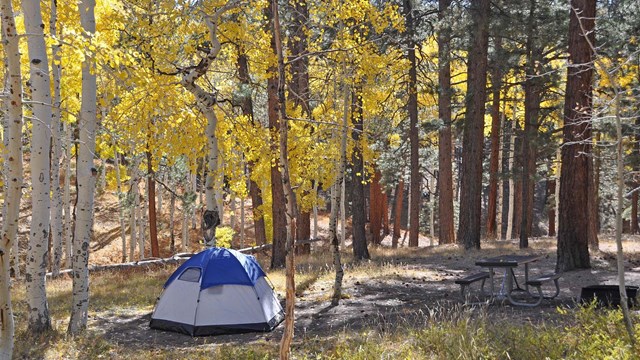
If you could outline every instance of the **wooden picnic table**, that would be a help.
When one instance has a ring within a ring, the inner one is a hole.
[[[517,291],[521,291],[530,294],[528,289],[529,275],[529,264],[539,260],[544,256],[540,255],[526,255],[509,254],[483,259],[476,261],[476,265],[481,267],[488,268],[491,285],[491,298],[506,299],[512,304],[518,306],[537,306],[541,302],[529,303],[517,301],[511,296],[512,292]],[[494,288],[494,269],[499,268],[504,269],[504,276],[500,289],[497,293]],[[518,268],[520,265],[524,265],[524,284],[525,288],[521,288],[517,281],[514,269]],[[514,287],[514,282],[516,286]]]

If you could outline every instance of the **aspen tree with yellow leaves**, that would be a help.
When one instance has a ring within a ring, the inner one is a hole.
[[[28,81],[32,107],[32,129],[30,166],[31,170],[31,182],[32,218],[29,233],[29,244],[27,252],[25,282],[29,307],[29,330],[35,333],[42,333],[52,328],[45,286],[45,278],[47,267],[50,215],[50,165],[49,161],[50,141],[50,135],[49,131],[52,117],[49,66],[43,30],[44,26],[39,0],[24,0],[22,6],[28,47],[30,70],[30,76]]]
[[[2,177],[4,188],[2,235],[0,243],[0,325],[0,359],[12,359],[14,346],[15,326],[11,290],[10,262],[12,249],[17,242],[19,214],[23,180],[22,148],[23,104],[22,76],[20,64],[19,42],[13,7],[11,0],[1,0],[0,7],[3,46],[5,62],[5,88],[9,90],[9,96],[3,109],[6,113],[3,119],[3,134],[6,151],[3,155],[3,166]]]
[[[75,226],[72,263],[73,273],[72,304],[68,332],[73,335],[77,334],[84,330],[87,326],[89,299],[89,273],[88,266],[90,243],[93,228],[94,202],[94,195],[97,178],[97,171],[94,166],[95,139],[97,120],[97,90],[95,57],[92,53],[93,49],[92,42],[96,30],[95,7],[95,0],[81,0],[79,4],[80,20],[88,45],[85,49],[86,53],[82,66],[82,93],[80,115],[78,124],[79,128],[79,141],[76,170],[77,192]]]

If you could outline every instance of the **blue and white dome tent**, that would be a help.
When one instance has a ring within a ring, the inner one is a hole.
[[[267,281],[266,275],[254,257],[234,250],[222,248],[210,248],[193,256],[178,268],[168,279],[152,315],[150,327],[156,329],[169,330],[197,336],[258,331],[270,331],[284,320],[284,312],[272,288]]]

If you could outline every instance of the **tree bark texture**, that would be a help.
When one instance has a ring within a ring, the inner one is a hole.
[[[472,18],[471,35],[467,71],[468,75],[466,100],[465,102],[466,112],[463,131],[463,147],[461,177],[461,196],[460,221],[458,231],[458,242],[464,245],[465,249],[480,248],[481,219],[482,173],[483,139],[486,85],[489,16],[490,0],[477,0],[470,3],[470,13]]]
[[[355,260],[369,259],[370,257],[368,250],[365,228],[366,217],[364,185],[366,181],[362,145],[361,139],[364,128],[363,123],[363,101],[361,92],[362,90],[361,86],[357,86],[352,92],[351,110],[352,136],[354,144],[352,155],[352,223],[353,245],[353,252]]]
[[[397,248],[398,244],[398,239],[400,238],[401,226],[402,210],[404,187],[404,182],[401,178],[396,187],[394,198],[394,223],[392,239],[392,248]]]
[[[450,62],[450,27],[446,25],[441,27],[438,36],[438,57],[439,61],[438,70],[439,93],[438,98],[438,109],[439,117],[443,124],[439,131],[438,138],[439,145],[438,150],[438,162],[439,166],[438,177],[438,194],[439,244],[455,243],[454,220],[453,190],[452,145],[451,114],[451,102],[452,96]],[[447,19],[446,15],[452,0],[439,0],[439,21],[443,22]]]
[[[295,250],[296,222],[299,217],[297,200],[291,184],[288,155],[288,126],[286,110],[284,57],[283,52],[278,7],[278,0],[271,0],[272,12],[272,29],[273,33],[271,45],[277,58],[277,98],[276,109],[279,126],[279,161],[282,168],[281,179],[281,185],[285,196],[286,212],[286,265],[285,269],[286,281],[286,291],[285,322],[280,347],[279,356],[281,360],[289,360],[291,352],[291,345],[294,336],[295,302]]]
[[[14,246],[17,242],[19,214],[23,180],[22,132],[23,120],[22,75],[20,65],[19,40],[16,27],[13,8],[11,0],[1,0],[0,5],[0,13],[2,17],[2,37],[5,56],[5,73],[7,77],[4,88],[9,91],[6,101],[4,124],[6,131],[3,135],[6,148],[4,154],[3,178],[5,195],[3,206],[2,239],[0,244],[0,359],[11,359],[14,346],[15,326],[10,287],[11,287],[10,270],[11,253]]]
[[[151,251],[152,257],[160,257],[159,244],[158,245],[157,227],[156,204],[156,185],[152,163],[152,153],[148,150],[146,154],[147,158],[147,185],[148,207],[149,228],[149,232],[151,247]]]
[[[410,123],[409,129],[410,153],[410,191],[411,205],[409,211],[410,215],[409,234],[409,247],[417,247],[419,244],[419,227],[421,196],[421,178],[419,162],[419,140],[417,86],[417,63],[415,51],[416,44],[413,38],[415,30],[414,23],[413,5],[411,0],[404,0],[403,4],[406,28],[407,59],[409,63],[408,93],[408,102],[407,107]]]
[[[556,229],[555,216],[556,218],[555,204],[549,201],[547,204],[548,208],[547,212],[548,216],[548,236],[556,236]],[[547,199],[555,195],[556,179],[551,178],[546,181],[546,187]]]
[[[500,106],[501,96],[502,74],[500,62],[502,61],[501,45],[502,41],[501,36],[494,39],[496,51],[495,59],[493,61],[491,74],[492,86],[492,101],[491,116],[492,120],[491,125],[490,141],[491,145],[490,150],[489,183],[486,229],[486,237],[489,239],[497,239],[496,215],[497,211],[498,186],[499,176],[500,135],[501,123]]]
[[[50,126],[52,117],[49,67],[43,31],[43,22],[39,0],[24,0],[22,4],[24,16],[25,31],[28,35],[27,42],[30,64],[30,84],[33,103],[33,112],[31,152],[32,212],[32,216],[26,265],[26,295],[28,306],[28,328],[31,333],[38,334],[50,329],[51,325],[45,287],[45,276],[47,267],[50,215],[50,165],[49,161],[50,147]]]
[[[68,327],[69,334],[77,334],[86,329],[88,316],[89,290],[89,278],[88,265],[90,242],[92,236],[94,196],[97,174],[93,161],[95,150],[95,134],[97,123],[97,81],[94,56],[88,52],[82,65],[82,98],[79,122],[79,142],[76,173],[77,185],[77,195],[76,218],[74,240],[74,253],[72,258],[73,278],[71,315]],[[81,25],[86,34],[94,34],[96,30],[96,25],[94,12],[95,0],[81,0],[79,4]]]
[[[524,85],[525,99],[525,121],[522,145],[523,170],[522,175],[522,220],[520,223],[520,240],[519,244],[520,248],[527,248],[533,217],[533,189],[535,184],[531,181],[535,174],[536,155],[537,151],[535,138],[539,127],[539,116],[540,104],[542,97],[542,81],[539,67],[542,61],[543,61],[541,51],[536,41],[538,34],[538,26],[536,18],[537,0],[530,0],[530,5],[527,29],[528,29],[528,36],[525,49],[527,61],[526,68],[526,77]]]
[[[263,204],[262,194],[259,185],[252,179],[250,178],[249,191],[252,202],[252,210],[256,245],[261,245],[266,243],[266,234],[263,214],[260,208]],[[250,80],[248,64],[248,60],[246,54],[239,49],[238,61],[238,76],[243,87],[249,88],[250,84]],[[241,100],[241,107],[243,115],[249,117],[253,125],[256,126],[253,114],[254,111],[252,98],[250,94],[248,94]],[[254,161],[248,161],[248,165],[249,175],[253,174],[255,166]]]
[[[569,64],[565,95],[561,177],[560,192],[560,218],[558,234],[557,259],[557,271],[566,271],[579,268],[590,268],[590,261],[588,248],[589,234],[589,223],[590,219],[589,206],[589,182],[591,143],[592,80],[593,74],[592,51],[585,36],[589,37],[591,44],[595,44],[595,28],[596,0],[571,0],[569,31]]]
[[[61,118],[61,67],[59,63],[60,59],[60,45],[52,45],[52,53],[53,63],[51,68],[53,85],[53,96],[51,130],[52,151],[51,152],[51,204],[52,204],[50,217],[51,225],[52,260],[51,265],[52,273],[57,276],[60,270],[63,252],[63,218],[62,187],[60,181],[60,162],[62,155],[62,136],[60,136]],[[57,1],[51,1],[50,26],[50,34],[55,37],[58,36],[57,31]]]
[[[267,84],[268,100],[267,98],[269,128],[271,136],[271,141],[270,145],[271,149],[272,164],[270,173],[272,198],[272,230],[273,237],[272,241],[273,245],[272,249],[271,268],[272,269],[285,267],[286,257],[287,222],[286,213],[286,201],[284,191],[282,184],[282,176],[280,170],[279,142],[278,138],[282,124],[281,125],[278,112],[279,110],[279,100],[278,96],[279,86],[279,81],[277,64],[272,64],[269,68],[270,77],[268,79]],[[265,13],[270,25],[274,22],[275,15],[274,10],[275,5],[272,4],[265,9]],[[274,36],[271,37],[271,46],[275,53],[276,44]]]
[[[375,170],[374,176],[369,186],[370,194],[369,218],[370,224],[370,230],[372,235],[371,242],[376,246],[381,244],[381,237],[383,209],[382,198],[383,195],[381,190],[380,183],[381,174],[380,174],[379,170]]]

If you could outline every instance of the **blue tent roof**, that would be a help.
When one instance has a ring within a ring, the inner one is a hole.
[[[256,260],[253,256],[243,254],[235,250],[223,248],[209,248],[193,256],[178,268],[170,277],[164,285],[165,288],[185,270],[189,268],[200,268],[202,276],[201,289],[205,289],[214,286],[227,284],[246,285],[253,286],[259,278],[266,275]]]

